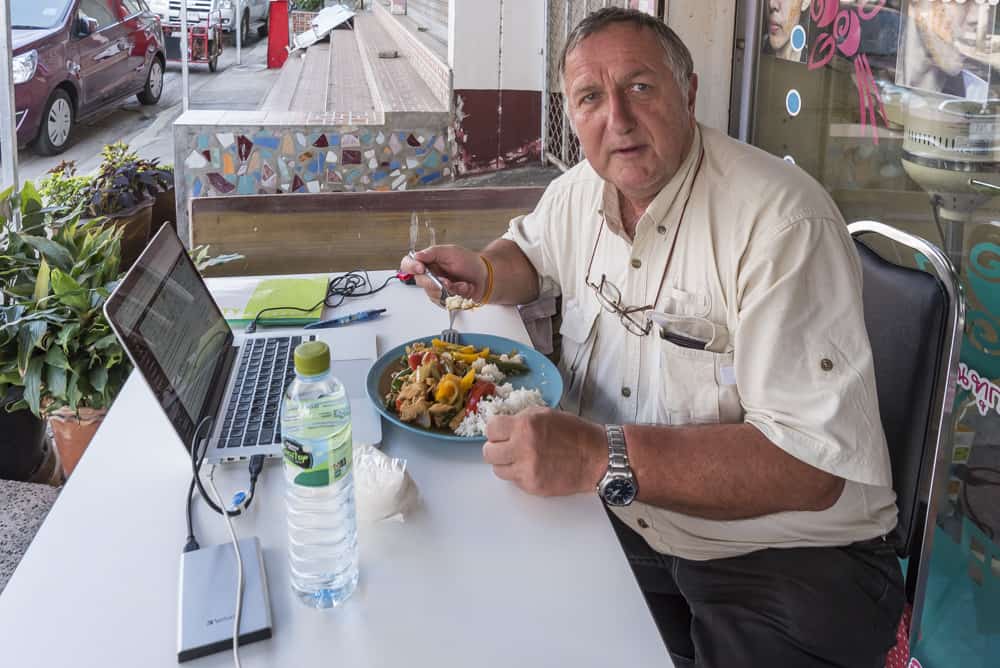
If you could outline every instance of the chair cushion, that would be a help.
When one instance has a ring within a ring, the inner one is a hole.
[[[935,425],[928,422],[940,413],[934,403],[940,389],[937,385],[943,354],[948,296],[938,278],[919,270],[902,267],[887,261],[863,244],[856,241],[863,268],[863,292],[865,320],[873,352],[880,415],[888,444],[899,513],[895,535],[899,556],[908,556],[921,539],[923,512],[917,512],[920,496],[919,482],[925,469],[928,475],[933,460],[936,434]]]

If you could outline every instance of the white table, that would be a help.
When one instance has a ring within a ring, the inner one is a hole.
[[[668,666],[672,665],[611,527],[595,494],[553,499],[534,498],[494,477],[477,446],[438,442],[385,424],[383,449],[405,459],[422,495],[422,508],[403,524],[384,523],[361,532],[361,585],[342,609],[321,612],[305,608],[291,594],[286,562],[283,480],[277,461],[266,466],[251,513],[235,521],[239,536],[260,536],[269,582],[275,637],[241,648],[244,667],[285,666],[513,668],[542,667]],[[0,663],[5,666],[175,666],[179,559],[185,536],[184,504],[191,468],[184,448],[140,378],[133,374],[0,598]],[[387,306],[384,318],[342,329],[351,336],[378,336],[379,351],[444,328],[448,319],[416,289],[395,283],[377,296],[349,300],[337,313]],[[457,329],[488,332],[527,342],[527,335],[514,309],[491,306],[458,316]],[[223,521],[198,502],[194,521],[202,546],[229,541]],[[225,498],[247,483],[244,465],[223,468],[215,477]],[[191,666],[232,666],[231,651],[189,662]],[[389,274],[372,272],[373,280]]]

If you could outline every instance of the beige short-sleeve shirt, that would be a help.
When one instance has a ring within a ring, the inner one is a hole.
[[[788,512],[735,521],[706,520],[637,502],[614,511],[656,550],[690,559],[724,558],[770,547],[842,545],[886,534],[896,525],[896,511],[888,454],[878,412],[871,352],[863,317],[860,264],[844,222],[834,203],[816,182],[798,167],[700,125],[683,166],[641,216],[631,242],[622,231],[616,191],[584,161],[552,183],[533,212],[513,220],[505,237],[517,243],[543,279],[559,285],[563,300],[561,371],[566,385],[562,408],[599,422],[674,424],[747,422],[797,459],[847,480],[841,499],[822,512]],[[612,282],[627,306],[653,305],[651,334],[642,338],[626,333],[617,316],[602,309],[587,280]]]

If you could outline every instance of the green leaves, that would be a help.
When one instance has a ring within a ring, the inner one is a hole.
[[[39,251],[48,263],[67,272],[71,271],[73,264],[73,259],[68,250],[54,241],[46,238],[27,235],[20,235],[22,240],[27,244]]]
[[[24,385],[24,398],[32,412],[36,415],[41,415],[41,378],[44,362],[41,357],[34,357],[30,361],[24,375],[23,381]]]
[[[25,374],[30,362],[35,348],[39,347],[42,339],[47,332],[48,324],[42,320],[35,320],[27,322],[20,328],[18,336],[18,351],[17,355],[18,367],[22,374]]]
[[[88,290],[84,289],[79,283],[70,276],[57,269],[53,269],[51,276],[51,282],[53,294],[58,297],[60,302],[68,306],[79,313],[87,311],[91,308]]]
[[[31,225],[15,231],[10,218],[12,191],[0,192],[0,292],[9,305],[0,307],[0,389],[10,384],[24,386],[24,403],[38,415],[63,407],[107,407],[121,389],[131,367],[103,315],[103,306],[119,274],[121,230],[102,219],[79,220],[79,211],[44,209],[33,186],[24,186],[19,202]]]

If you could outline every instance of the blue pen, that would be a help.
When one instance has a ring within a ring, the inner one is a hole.
[[[331,328],[346,325],[355,322],[373,319],[378,317],[388,309],[378,309],[362,311],[351,314],[304,325],[304,329],[308,329]]]

